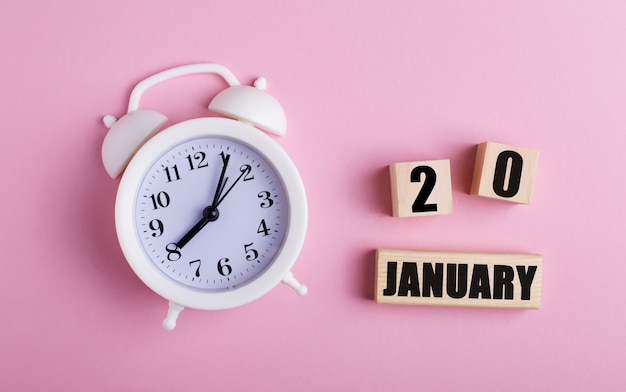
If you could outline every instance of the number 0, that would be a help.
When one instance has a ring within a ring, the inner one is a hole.
[[[495,170],[493,181],[493,191],[499,196],[507,198],[513,197],[518,193],[520,186],[523,163],[523,158],[519,153],[509,150],[505,150],[499,154],[496,161]],[[507,173],[508,175],[508,182],[507,179]]]

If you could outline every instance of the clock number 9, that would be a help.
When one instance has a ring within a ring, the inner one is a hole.
[[[149,222],[149,228],[155,232],[151,233],[152,237],[159,237],[163,234],[164,228],[162,221],[158,219],[154,219]]]
[[[223,258],[218,261],[217,266],[218,273],[223,276],[227,276],[231,274],[232,272],[232,267],[226,263],[230,262],[228,258]]]

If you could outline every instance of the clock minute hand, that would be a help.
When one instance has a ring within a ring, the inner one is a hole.
[[[230,157],[230,154],[226,155],[222,152],[220,155],[222,159],[222,168],[219,179],[218,184],[216,188],[212,204],[213,207],[217,207],[218,201],[225,186],[227,181],[228,181],[228,177],[224,178]]]

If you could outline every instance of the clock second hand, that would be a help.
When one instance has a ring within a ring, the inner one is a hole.
[[[246,172],[242,170],[241,173],[229,188],[222,195],[220,191],[220,194],[218,200],[214,201],[213,207],[214,205],[215,209],[224,199],[230,192],[233,188],[245,174]],[[228,179],[228,176],[222,187],[222,191],[225,186]]]

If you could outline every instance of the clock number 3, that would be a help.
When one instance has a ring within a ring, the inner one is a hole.
[[[263,208],[267,208],[271,207],[274,203],[273,199],[270,198],[270,192],[266,191],[261,191],[263,192],[259,192],[257,196],[263,201],[260,203],[260,207]]]
[[[427,200],[434,188],[436,181],[436,172],[431,166],[417,166],[411,171],[410,178],[411,182],[421,182],[421,175],[425,174],[424,183],[412,206],[412,210],[414,213],[421,212],[430,212],[437,211],[438,208],[436,203],[426,204]]]

